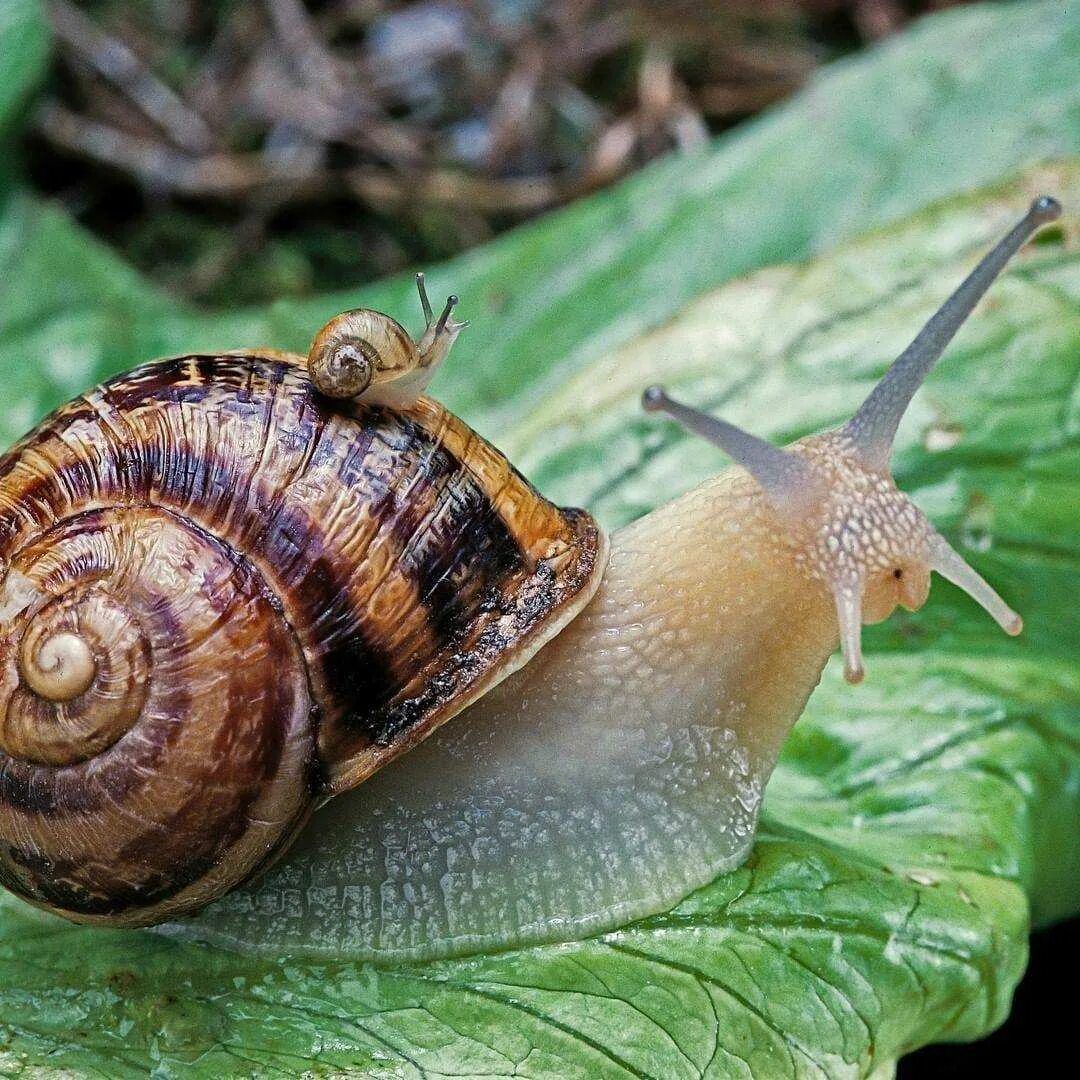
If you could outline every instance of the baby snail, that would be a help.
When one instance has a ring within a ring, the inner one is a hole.
[[[738,465],[614,534],[609,545],[589,514],[551,505],[490,445],[422,391],[461,329],[451,300],[436,320],[420,283],[428,327],[416,344],[393,318],[368,310],[345,313],[318,333],[309,357],[260,350],[165,359],[116,378],[59,410],[0,460],[0,882],[23,899],[77,922],[147,927],[251,951],[384,959],[429,957],[588,934],[662,909],[747,857],[764,788],[781,746],[840,640],[847,679],[861,680],[860,625],[924,603],[932,569],[966,590],[1012,635],[1022,622],[897,489],[888,470],[891,444],[908,401],[1009,257],[1061,208],[1044,196],[958,287],[843,427],[779,448],[648,388],[643,402],[723,448]]]
[[[317,335],[309,352],[308,369],[312,383],[323,396],[336,399],[362,398],[366,404],[406,407],[414,402],[424,391],[460,333],[469,323],[453,320],[453,312],[459,301],[457,296],[450,296],[442,313],[436,321],[427,293],[424,274],[417,274],[417,285],[427,327],[419,342],[415,342],[404,328],[390,317],[367,309],[348,311],[331,320]]]

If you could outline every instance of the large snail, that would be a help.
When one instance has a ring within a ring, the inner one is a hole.
[[[422,956],[581,934],[659,909],[747,857],[766,778],[839,638],[848,680],[861,679],[860,626],[925,602],[931,569],[964,588],[1012,635],[1021,621],[896,488],[887,467],[898,421],[921,382],[1006,261],[1060,206],[1044,196],[974,270],[892,366],[847,425],[780,449],[648,388],[643,401],[725,449],[737,466],[613,535],[610,547],[586,512],[557,509],[534,490],[499,453],[422,391],[464,325],[453,320],[454,297],[436,319],[419,282],[429,326],[418,343],[387,315],[349,311],[319,332],[308,358],[266,350],[188,356],[143,366],[62,407],[0,461],[0,883],[26,900],[78,922],[145,927],[211,908],[167,930],[249,948],[360,956]],[[296,841],[313,808],[361,785],[325,809]]]

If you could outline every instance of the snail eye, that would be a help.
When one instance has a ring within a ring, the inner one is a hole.
[[[309,366],[312,380],[320,393],[331,398],[354,398],[370,386],[378,365],[378,353],[369,342],[359,339],[340,339],[326,343],[326,347],[317,351],[310,359]]]
[[[893,570],[893,577],[899,581],[903,576],[903,569],[898,567]]]

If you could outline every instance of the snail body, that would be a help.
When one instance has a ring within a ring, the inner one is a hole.
[[[429,327],[415,346],[387,316],[347,312],[318,335],[309,357],[257,352],[164,361],[115,380],[58,413],[0,461],[0,882],[30,901],[77,920],[146,926],[210,908],[164,930],[251,950],[365,957],[423,957],[586,934],[662,908],[747,857],[767,776],[839,639],[849,681],[863,678],[859,627],[925,601],[932,569],[964,588],[1011,634],[1021,621],[897,489],[887,468],[892,439],[907,402],[1006,260],[1059,207],[1041,198],[924,328],[847,425],[780,450],[650,388],[643,402],[726,449],[737,466],[613,535],[610,547],[587,513],[551,506],[495,450],[421,392],[463,324],[452,322],[453,301]]]
[[[615,533],[603,582],[589,606],[529,663],[399,761],[323,809],[283,861],[267,875],[232,892],[198,918],[166,932],[252,952],[278,951],[371,959],[414,959],[582,936],[658,910],[747,858],[765,782],[787,730],[800,713],[837,639],[828,595],[805,594],[788,553],[770,538],[771,524],[758,487],[743,470],[733,470]],[[778,630],[762,640],[763,620]]]

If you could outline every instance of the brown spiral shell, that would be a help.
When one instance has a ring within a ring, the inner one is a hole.
[[[193,911],[269,865],[289,844],[318,801],[358,784],[522,664],[587,602],[600,578],[602,539],[594,522],[581,511],[561,511],[538,494],[497,451],[434,401],[424,398],[403,411],[326,401],[314,390],[300,357],[269,353],[185,357],[152,364],[114,380],[59,411],[0,461],[0,883],[27,899],[78,920],[140,926]]]

